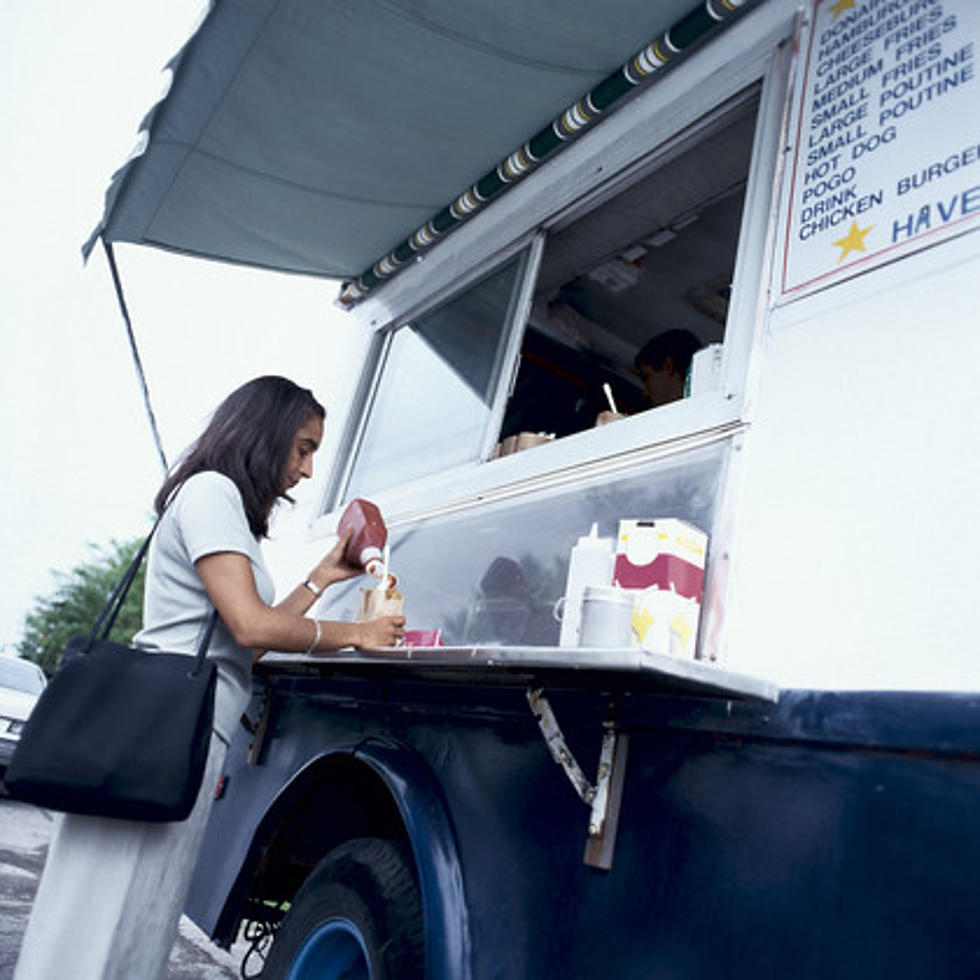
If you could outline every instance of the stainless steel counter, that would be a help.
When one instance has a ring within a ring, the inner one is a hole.
[[[549,679],[574,683],[578,686],[610,686],[622,689],[633,687],[732,699],[778,700],[779,687],[764,679],[734,672],[714,663],[688,660],[631,648],[518,647],[507,646],[403,647],[364,651],[346,649],[309,655],[268,654],[256,665],[260,675],[309,674],[326,676],[335,671],[351,673],[391,671],[449,682],[475,683],[538,683]]]

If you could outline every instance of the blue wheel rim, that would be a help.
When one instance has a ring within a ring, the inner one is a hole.
[[[371,980],[372,975],[367,950],[361,933],[353,923],[346,919],[339,918],[326,921],[312,931],[300,948],[290,967],[286,980]]]

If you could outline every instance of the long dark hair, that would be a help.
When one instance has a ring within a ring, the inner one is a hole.
[[[248,382],[231,393],[216,409],[203,433],[186,452],[159,489],[154,502],[157,513],[161,513],[175,488],[192,475],[209,469],[224,474],[234,482],[241,494],[251,532],[259,537],[267,537],[269,517],[273,506],[280,497],[290,499],[283,486],[284,472],[297,430],[313,415],[323,419],[327,413],[310,391],[283,377],[263,376]]]

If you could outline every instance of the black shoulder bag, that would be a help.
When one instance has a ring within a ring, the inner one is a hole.
[[[205,656],[218,618],[215,610],[194,658],[185,654],[145,651],[111,641],[107,638],[159,523],[159,517],[87,636],[73,636],[65,648],[58,670],[42,693],[25,726],[3,781],[12,797],[57,811],[145,821],[181,821],[191,813],[203,778],[212,730],[216,668]]]

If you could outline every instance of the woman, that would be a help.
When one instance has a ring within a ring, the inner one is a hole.
[[[326,587],[361,573],[343,559],[344,541],[339,541],[282,601],[272,606],[274,588],[259,547],[275,504],[303,479],[312,477],[312,459],[322,439],[325,411],[309,391],[282,377],[257,377],[231,394],[218,408],[203,434],[165,481],[154,502],[161,518],[149,551],[144,602],[144,627],[133,642],[143,648],[195,653],[215,609],[220,617],[207,653],[218,665],[214,729],[205,777],[194,809],[186,822],[154,824],[71,815],[62,816],[56,828],[15,973],[15,980],[49,980],[58,976],[80,980],[154,980],[164,975],[226,749],[249,699],[251,662],[270,649],[286,652],[310,652],[348,646],[370,649],[395,645],[404,634],[402,617],[384,617],[365,624],[316,620],[304,616]]]

